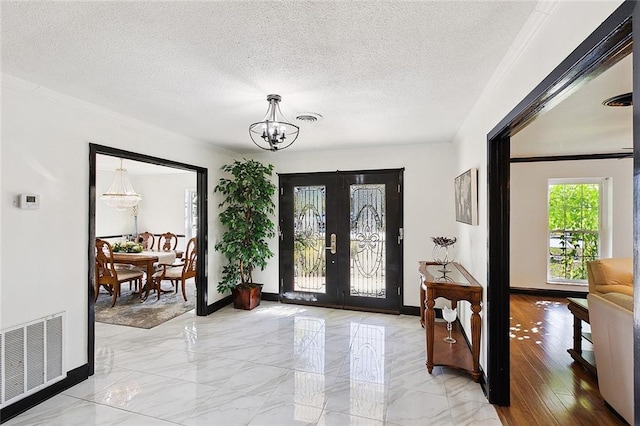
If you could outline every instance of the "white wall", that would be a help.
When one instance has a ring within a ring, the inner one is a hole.
[[[339,150],[312,152],[281,151],[276,154],[268,153],[255,158],[261,161],[274,164],[276,173],[292,173],[346,170],[363,170],[404,168],[404,283],[404,306],[419,306],[419,278],[417,270],[417,262],[421,260],[431,260],[432,244],[430,236],[452,235],[454,231],[454,178],[459,174],[455,166],[455,152],[451,144],[441,144],[398,146],[361,150]],[[276,256],[270,262],[265,271],[256,273],[255,280],[265,284],[263,291],[267,292],[278,293],[278,264]],[[278,242],[275,238],[270,245],[273,252],[278,253]],[[273,180],[277,185],[277,176]],[[295,143],[303,143],[302,139]]]
[[[88,237],[89,167],[89,142],[96,143],[209,168],[209,194],[217,182],[221,165],[230,161],[229,154],[143,123],[73,99],[3,74],[2,83],[2,98],[1,219],[0,246],[3,254],[0,281],[2,296],[0,303],[0,323],[6,328],[61,311],[66,311],[66,337],[67,369],[72,369],[87,363]],[[209,303],[222,298],[214,290],[220,275],[220,258],[212,248],[219,236],[215,213],[218,205],[210,196],[209,252],[208,267]],[[33,211],[20,210],[13,205],[14,196],[25,191],[41,194],[41,208]]]
[[[113,235],[123,235],[133,233],[133,218],[131,214],[131,210],[120,211],[107,205],[99,199],[101,195],[107,192],[115,176],[115,172],[96,171],[96,176],[96,223],[95,227],[96,237],[101,237]],[[100,155],[98,155],[98,163],[100,160]],[[137,192],[136,186],[132,184],[134,188]]]
[[[515,163],[511,164],[511,179],[510,184],[511,204],[510,263],[511,287],[570,290],[588,292],[587,286],[546,284],[548,242],[547,219],[547,189],[548,179],[554,178],[611,177],[612,210],[610,213],[613,219],[611,228],[613,257],[631,257],[633,248],[632,216],[633,208],[633,159],[623,159]]]
[[[185,190],[190,189],[196,190],[196,173],[161,175],[147,176],[135,176],[134,180],[136,191],[144,196],[140,203],[138,221],[138,232],[148,231],[157,234],[168,232],[179,234],[185,234]],[[185,238],[179,238],[178,248],[184,250],[186,245]],[[217,217],[217,207],[215,204],[209,216],[214,219]],[[213,188],[208,190],[211,194]]]
[[[467,117],[455,138],[458,149],[458,169],[463,171],[472,167],[478,167],[479,201],[479,226],[457,225],[458,245],[458,257],[471,274],[486,288],[487,278],[487,135],[499,122],[623,2],[616,0],[607,2],[574,1],[568,2],[539,2],[535,12],[526,24]],[[481,349],[481,365],[488,369],[486,358],[486,343],[487,317],[482,314],[483,331]],[[466,329],[470,333],[469,314],[463,309],[460,315]],[[483,312],[487,310],[485,290]]]

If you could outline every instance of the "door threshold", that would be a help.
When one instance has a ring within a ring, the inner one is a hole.
[[[351,306],[347,306],[335,304],[331,304],[308,301],[300,300],[288,299],[280,298],[281,303],[307,306],[327,308],[356,311],[375,313],[379,313],[396,315],[400,315],[400,310],[379,309],[364,307]]]

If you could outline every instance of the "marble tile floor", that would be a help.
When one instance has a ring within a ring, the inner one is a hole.
[[[487,401],[480,387],[465,374],[438,366],[430,376],[425,369],[424,334],[417,317],[388,315],[264,302],[253,311],[234,310],[230,305],[207,317],[197,317],[193,311],[149,330],[96,323],[96,374],[80,384],[5,423],[9,426],[20,425],[225,425],[492,425],[500,425],[496,410]]]

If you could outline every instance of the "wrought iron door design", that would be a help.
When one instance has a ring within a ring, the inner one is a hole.
[[[402,256],[401,195],[401,170],[366,172],[345,172],[285,175],[280,175],[280,262],[281,298],[285,301],[301,301],[326,305],[339,305],[380,310],[398,311],[400,307],[401,263]]]
[[[298,186],[293,188],[294,206],[294,292],[313,292],[326,293],[325,279],[326,275],[325,232],[326,228],[325,220],[326,216],[326,186]]]
[[[350,249],[351,253],[350,295],[358,296],[382,298],[386,297],[386,289],[384,275],[386,265],[385,248],[386,220],[384,199],[385,187],[379,183],[371,185],[350,185]]]

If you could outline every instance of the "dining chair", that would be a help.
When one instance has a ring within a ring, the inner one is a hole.
[[[95,265],[95,278],[94,303],[98,298],[100,287],[104,287],[112,297],[112,301],[111,308],[115,305],[117,298],[120,294],[120,287],[121,283],[134,281],[142,279],[143,273],[137,270],[129,269],[116,269],[113,257],[113,252],[111,244],[103,239],[96,238]]]
[[[144,251],[145,250],[153,250],[155,243],[155,235],[150,232],[144,232],[140,234],[138,234],[136,241],[142,245]]]
[[[158,251],[168,251],[175,250],[177,246],[178,240],[177,235],[170,232],[166,232],[168,233],[161,234],[158,240],[158,245],[157,247]]]
[[[196,288],[197,286],[197,279],[196,275],[197,263],[196,237],[189,239],[181,264],[167,265],[161,265],[161,268],[154,274],[153,279],[155,289],[158,295],[158,300],[160,297],[162,280],[170,280],[176,286],[176,294],[178,290],[177,281],[181,281],[182,294],[185,301],[187,301],[186,290],[186,280],[190,278],[196,278]]]

